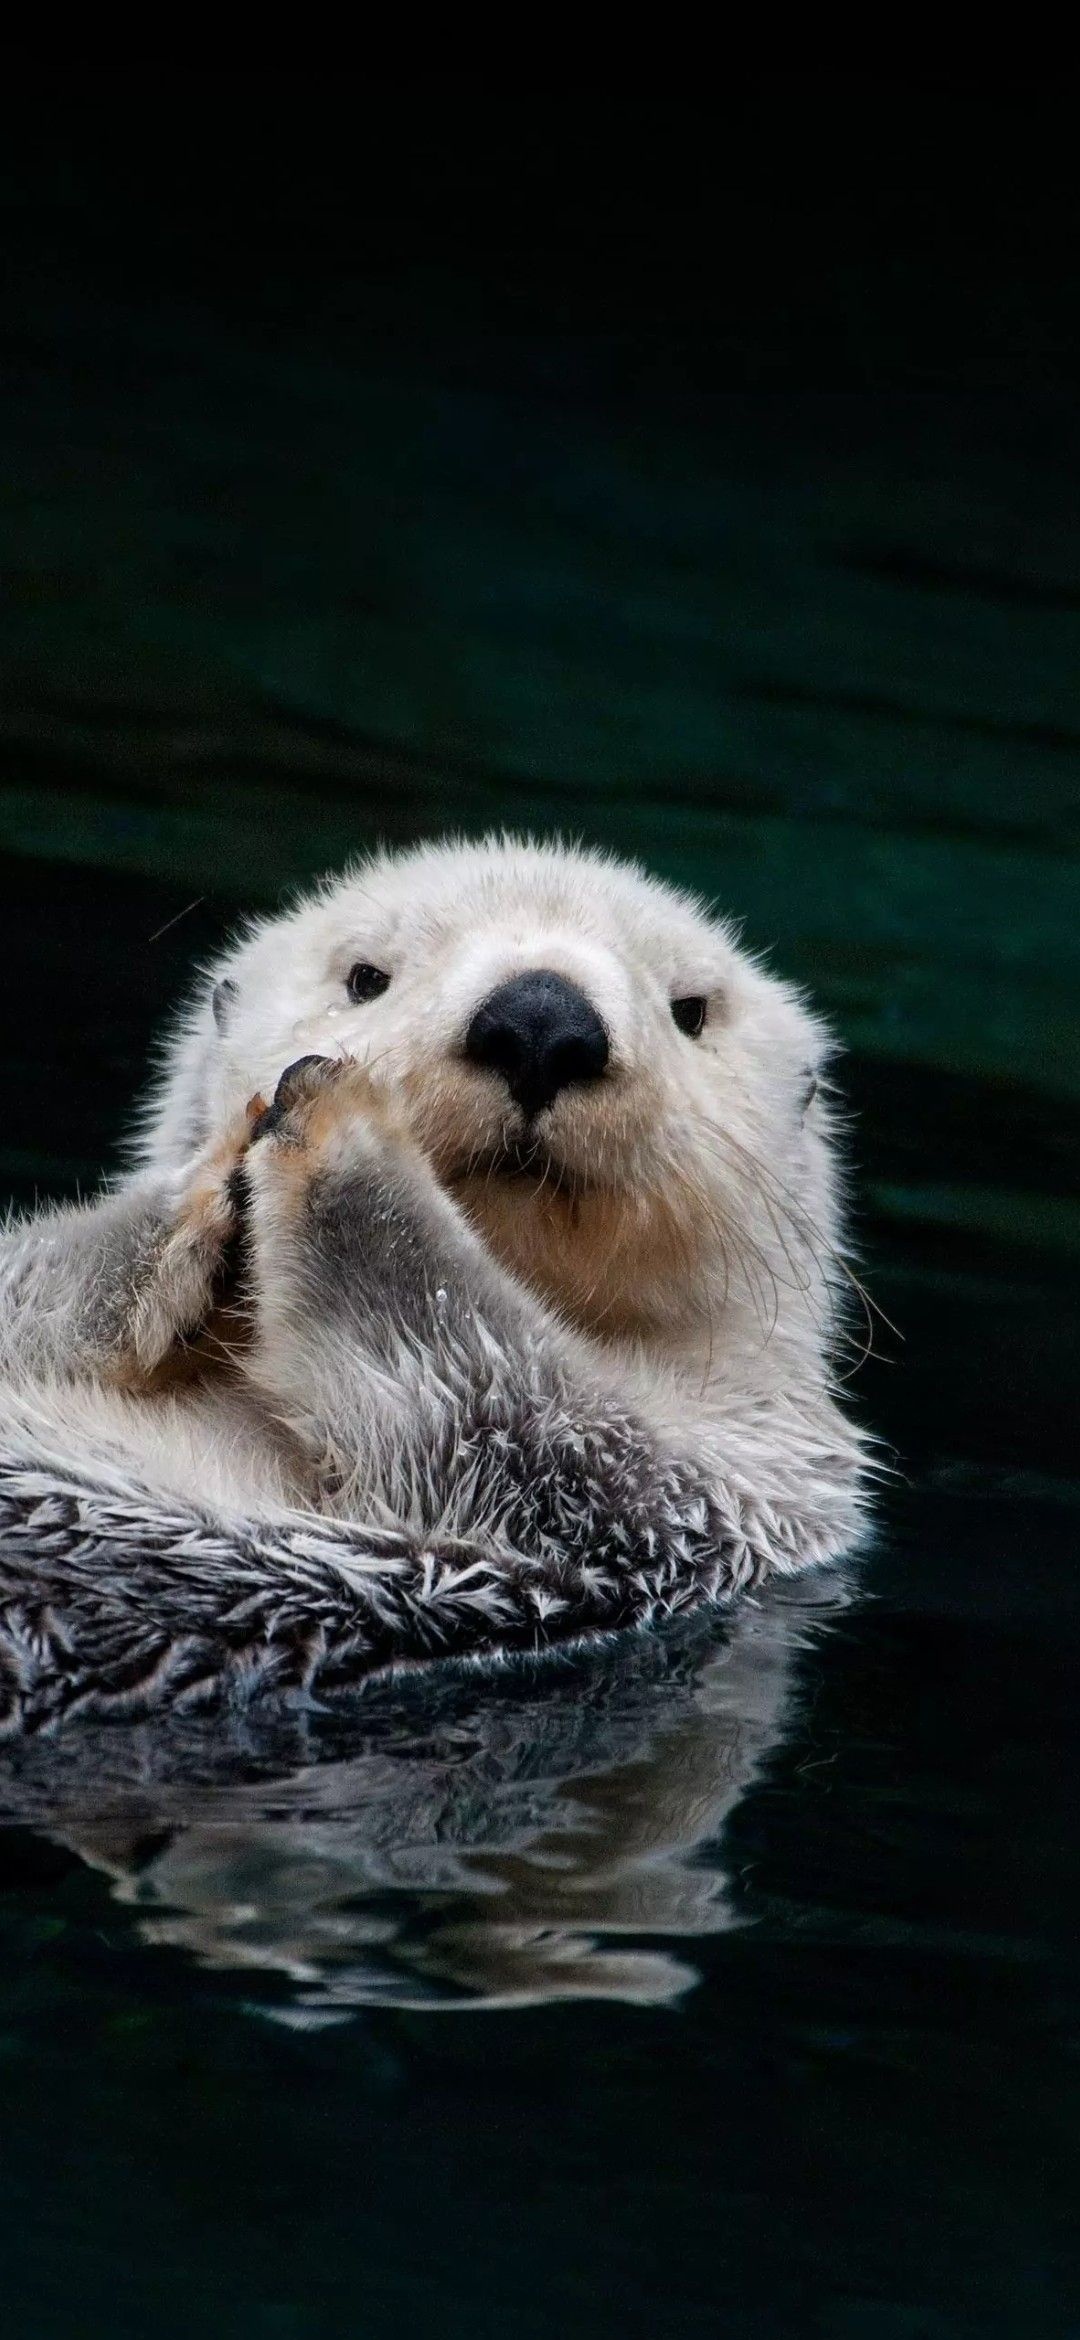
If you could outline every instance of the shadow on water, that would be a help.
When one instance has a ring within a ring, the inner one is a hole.
[[[499,1678],[474,1673],[375,1688],[352,1713],[268,1712],[230,1727],[187,1719],[143,1730],[79,1730],[12,1751],[0,1790],[0,1821],[32,1827],[106,1877],[143,1943],[181,1950],[206,1969],[243,1980],[258,2011],[300,2029],[341,2022],[362,2006],[499,2007],[588,1998],[654,2005],[676,2000],[698,1980],[686,1946],[739,1923],[723,1848],[727,1820],[785,1735],[800,1654],[852,1597],[851,1579],[821,1577],[772,1590],[728,1620],[700,1619],[674,1633],[627,1636],[603,1649]]]

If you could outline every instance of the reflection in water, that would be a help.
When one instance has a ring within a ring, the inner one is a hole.
[[[239,1723],[178,1721],[135,1730],[77,1731],[11,1752],[0,1786],[0,1817],[28,1822],[108,1875],[146,1943],[182,1948],[209,1968],[248,1975],[259,2009],[300,2027],[347,2019],[350,2009],[378,2003],[498,2006],[588,1996],[650,2003],[674,1998],[696,1980],[685,1943],[735,1923],[721,1840],[729,1815],[785,1732],[795,1656],[851,1594],[845,1582],[818,1575],[676,1633],[624,1637],[606,1649],[529,1674],[430,1676],[372,1690],[352,1713],[265,1715]]]

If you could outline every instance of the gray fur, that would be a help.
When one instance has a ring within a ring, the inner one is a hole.
[[[179,1046],[145,1168],[91,1207],[48,1214],[8,1233],[0,1253],[0,1727],[12,1736],[82,1713],[116,1718],[275,1693],[322,1700],[398,1665],[535,1650],[669,1617],[842,1550],[858,1532],[860,1442],[835,1406],[828,1383],[828,1297],[815,1236],[780,1308],[806,1206],[771,1250],[776,1194],[767,1182],[748,1258],[777,1294],[773,1323],[764,1322],[751,1273],[739,1294],[716,1200],[701,1223],[717,1248],[704,1344],[698,1283],[660,1293],[665,1320],[652,1351],[636,1336],[620,1343],[574,1326],[503,1264],[439,1178],[400,1101],[416,1068],[401,1051],[379,1079],[354,1057],[305,1056],[278,1080],[272,1108],[242,1104],[280,1043],[271,1024],[245,1031],[243,982],[220,975]],[[799,1157],[786,1171],[831,1211],[821,1132],[800,1119],[811,1028],[803,1010],[723,944],[727,995],[711,1049],[639,1036],[618,1026],[630,978],[613,979],[614,1078],[567,1119],[546,1113],[548,1147],[588,1148],[587,1112],[610,1156],[613,1126],[641,1183],[660,1129],[656,1060],[670,1045],[674,1078],[724,1077],[762,1063],[762,1103]],[[240,1241],[246,1339],[209,1381],[159,1396],[153,1375],[174,1366],[210,1313]],[[491,848],[493,874],[542,905],[561,872],[573,907],[590,864]],[[327,912],[305,912],[303,973],[309,986],[329,917],[335,964],[348,962],[334,898]],[[258,939],[260,984],[293,946],[287,923]],[[491,1075],[461,1092],[490,1146]],[[463,1081],[454,1027],[428,1078]],[[194,1160],[175,1159],[193,1119],[218,1134]],[[586,972],[606,980],[601,946],[589,925]],[[684,967],[697,931],[685,909]],[[671,1087],[672,1143],[684,1100]]]

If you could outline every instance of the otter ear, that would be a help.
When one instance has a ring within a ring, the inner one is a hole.
[[[817,1093],[819,1082],[817,1070],[811,1065],[801,1067],[799,1101],[799,1113],[800,1121],[804,1120]]]
[[[225,1031],[231,1007],[238,995],[238,986],[233,979],[223,978],[215,985],[212,995],[212,1011],[215,1025],[219,1034]]]

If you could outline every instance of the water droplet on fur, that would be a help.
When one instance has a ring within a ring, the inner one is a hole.
[[[316,1014],[299,1019],[292,1027],[292,1037],[297,1042],[313,1048],[321,1041],[327,1041],[327,1025],[348,1013],[347,1008],[337,1004],[331,1004],[319,1010]]]
[[[436,1305],[440,1310],[446,1307],[448,1296],[446,1289],[442,1287],[438,1287],[435,1292],[435,1301]]]

